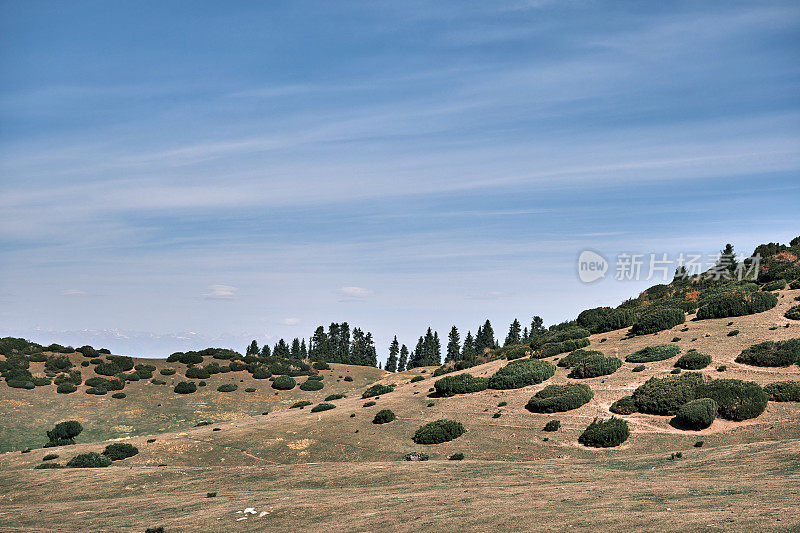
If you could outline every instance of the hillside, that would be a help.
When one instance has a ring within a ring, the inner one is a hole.
[[[672,416],[635,412],[617,416],[625,421],[631,433],[621,445],[603,448],[580,445],[579,437],[594,419],[612,417],[611,405],[654,378],[674,377],[677,359],[693,350],[711,357],[708,366],[694,370],[706,380],[742,380],[764,386],[779,381],[800,381],[800,359],[784,366],[757,366],[736,361],[754,344],[800,339],[800,321],[785,316],[800,301],[800,288],[770,288],[763,279],[760,294],[774,294],[775,307],[745,315],[698,319],[703,305],[688,305],[685,321],[652,334],[631,335],[630,326],[589,335],[585,348],[622,361],[620,368],[606,375],[581,379],[569,377],[571,369],[557,366],[552,376],[537,384],[441,397],[433,392],[436,366],[391,373],[374,368],[333,364],[330,370],[307,370],[322,377],[322,391],[276,390],[270,381],[243,370],[212,374],[195,393],[180,395],[172,389],[194,365],[173,361],[134,360],[154,366],[153,377],[167,382],[161,386],[145,379],[124,384],[125,398],[88,394],[84,383],[76,393],[57,394],[54,384],[25,389],[0,384],[0,414],[6,422],[0,431],[0,483],[12,488],[0,496],[0,527],[6,531],[96,528],[135,532],[159,523],[169,530],[244,531],[312,526],[351,531],[380,527],[402,530],[446,530],[454,520],[468,529],[550,529],[553,520],[566,527],[592,528],[598,520],[615,529],[650,527],[656,519],[666,531],[707,528],[779,530],[798,523],[800,475],[800,402],[770,400],[763,411],[739,421],[717,415],[706,429],[686,430],[672,424]],[[140,453],[108,468],[34,470],[46,454],[57,453],[61,463],[82,452],[101,451],[110,442],[134,443]],[[535,413],[525,408],[532,396],[550,385],[585,383],[594,395],[587,403],[563,412]],[[450,441],[428,446],[411,440],[419,426],[440,418],[461,422],[466,433]],[[65,419],[79,420],[85,429],[73,445],[42,449],[46,430]],[[489,377],[514,361],[486,356],[472,367],[444,374]],[[636,351],[658,345],[674,345],[677,353],[665,359],[641,364],[624,360]],[[346,396],[329,402],[336,408],[314,413],[310,408],[335,392]],[[386,425],[372,423],[377,411],[391,409],[397,418]],[[361,398],[374,383],[395,386],[377,397]],[[536,358],[554,364],[569,354],[542,356],[544,348],[530,348]],[[90,377],[84,354],[70,353],[70,362]],[[429,462],[402,461],[411,452],[428,454]],[[31,518],[24,516],[32,498],[42,512]],[[31,362],[33,376],[45,373],[44,362]],[[560,421],[558,431],[543,432],[546,422]],[[239,385],[234,392],[217,392],[222,384]],[[442,461],[457,453],[464,453],[465,461]],[[250,507],[264,516],[236,513]],[[176,375],[161,376],[164,368],[176,368]],[[303,408],[291,407],[300,400],[311,402]],[[645,292],[637,301],[651,301]]]

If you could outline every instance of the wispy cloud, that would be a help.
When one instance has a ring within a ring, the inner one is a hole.
[[[227,285],[211,285],[209,288],[209,292],[203,294],[203,297],[208,300],[230,300],[235,298],[239,288]]]
[[[74,297],[77,296],[85,296],[89,294],[88,292],[83,290],[77,289],[67,289],[59,291],[62,296]]]
[[[362,287],[354,286],[346,286],[341,288],[337,291],[341,297],[342,295],[342,301],[361,301],[373,294],[371,290]]]
[[[301,322],[299,318],[293,317],[287,317],[282,320],[283,325],[293,326],[297,325]]]

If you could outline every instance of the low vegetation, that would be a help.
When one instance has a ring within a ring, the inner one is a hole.
[[[697,312],[696,319],[723,318],[741,316],[753,314],[769,310],[777,305],[777,298],[774,294],[767,292],[736,292],[721,295],[711,300],[700,307]]]
[[[718,413],[720,417],[730,420],[739,421],[757,417],[765,410],[768,400],[767,394],[757,383],[753,382],[734,379],[715,379],[710,382],[699,385],[696,392],[697,398],[712,398],[718,405]]]
[[[428,445],[446,442],[453,440],[464,434],[465,430],[463,426],[460,422],[450,420],[440,419],[421,426],[415,433],[413,440],[418,444],[424,444]]]
[[[501,390],[508,389],[515,389],[540,383],[548,379],[554,375],[555,371],[555,366],[551,363],[544,361],[533,359],[526,359],[522,360],[516,360],[499,369],[494,375],[489,378],[487,383],[488,388]]]
[[[754,366],[767,367],[786,367],[796,363],[800,365],[800,338],[796,338],[785,341],[768,341],[757,344],[750,347],[741,352],[736,358],[736,362]]]
[[[549,413],[566,411],[578,408],[590,401],[593,397],[593,393],[590,387],[584,384],[571,383],[563,385],[549,385],[534,395],[529,401],[526,406],[527,409],[536,413]]]
[[[654,333],[674,327],[685,322],[685,314],[683,309],[673,308],[657,308],[645,313],[631,326],[630,335],[645,335]]]
[[[697,398],[697,389],[703,382],[702,374],[693,372],[661,378],[653,377],[636,389],[631,396],[638,412],[649,414],[664,415],[674,415],[682,405]]]
[[[578,442],[584,446],[605,448],[618,446],[627,440],[630,434],[629,428],[626,420],[613,417],[607,420],[595,419],[584,431],[578,438]]]
[[[590,378],[608,375],[612,374],[618,370],[622,365],[622,361],[615,357],[606,357],[602,355],[590,355],[573,365],[568,377],[578,379]]]
[[[65,465],[69,468],[98,468],[110,466],[112,462],[111,458],[100,454],[96,452],[90,452],[88,453],[80,454],[69,460]]]
[[[712,360],[711,356],[709,355],[698,352],[694,349],[690,349],[687,353],[683,355],[676,361],[675,366],[682,369],[689,370],[697,370],[702,369],[710,365]]]
[[[673,344],[664,344],[660,345],[649,346],[641,349],[627,356],[625,360],[632,363],[643,363],[660,361],[672,358],[680,353],[680,346]]]
[[[632,396],[626,396],[612,403],[609,409],[612,413],[623,415],[629,415],[637,412],[637,408]]]
[[[473,376],[467,373],[446,376],[434,382],[434,388],[438,396],[443,397],[447,397],[459,394],[465,394],[483,391],[487,389],[489,381],[487,378]]]
[[[140,452],[137,447],[128,443],[114,443],[107,446],[101,454],[115,461],[122,460],[136,455]]]
[[[710,426],[717,416],[719,406],[716,401],[711,398],[702,398],[685,403],[679,408],[671,424],[681,429],[696,430],[701,430]]]
[[[763,389],[770,401],[781,402],[800,402],[800,381],[778,381],[766,385]]]
[[[396,417],[395,413],[391,410],[387,409],[383,409],[378,411],[375,416],[373,420],[373,424],[383,424],[388,423],[394,421]]]
[[[326,403],[325,402],[318,404],[311,408],[311,412],[320,412],[330,410],[336,408],[336,405],[330,403]]]
[[[370,387],[362,393],[362,398],[366,398],[378,396],[389,393],[394,391],[394,386],[392,385],[375,384]]]

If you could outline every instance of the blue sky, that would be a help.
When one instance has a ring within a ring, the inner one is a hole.
[[[463,333],[489,318],[501,333],[515,316],[525,323],[536,313],[550,323],[572,318],[584,307],[616,304],[653,283],[605,280],[587,286],[576,278],[575,257],[587,247],[611,258],[621,251],[713,253],[728,241],[747,254],[762,241],[787,241],[800,233],[800,6],[795,2],[588,2],[570,1],[500,2],[2,2],[0,16],[0,334],[76,344],[89,343],[132,355],[162,356],[175,350],[220,345],[243,349],[245,341],[309,336],[316,325],[345,320],[373,332],[382,358],[393,334],[409,346],[430,325],[444,335],[454,323]]]

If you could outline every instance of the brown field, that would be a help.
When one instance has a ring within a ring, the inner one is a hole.
[[[596,450],[578,445],[577,437],[594,417],[609,417],[609,405],[651,377],[667,375],[676,358],[646,365],[646,371],[633,374],[631,362],[610,376],[581,380],[591,386],[596,397],[578,410],[550,415],[532,414],[523,408],[529,397],[547,384],[568,382],[564,368],[544,384],[508,391],[488,391],[448,398],[428,398],[432,378],[410,385],[412,375],[430,375],[432,368],[390,375],[374,369],[337,365],[325,374],[325,390],[279,392],[243,372],[213,375],[207,388],[186,397],[173,394],[170,387],[140,382],[126,386],[127,399],[120,400],[83,394],[57,395],[53,386],[21,391],[0,384],[0,442],[8,452],[0,456],[0,531],[139,531],[160,524],[168,531],[241,531],[319,529],[327,531],[422,530],[516,531],[521,530],[789,530],[800,526],[800,404],[771,402],[761,417],[743,422],[715,421],[711,428],[698,432],[676,430],[668,424],[669,417],[636,414],[623,417],[630,423],[631,438],[619,448]],[[742,349],[759,342],[800,337],[800,323],[782,318],[800,291],[784,291],[775,310],[739,318],[696,321],[654,335],[625,339],[623,330],[591,336],[591,348],[622,357],[644,346],[669,342],[675,336],[684,352],[691,347],[713,356],[712,365],[702,371],[709,376],[748,379],[763,385],[772,381],[800,378],[800,368],[755,368],[733,362]],[[141,453],[105,469],[32,470],[46,453],[58,453],[62,463],[81,451],[101,451],[109,439],[132,442]],[[410,437],[421,424],[441,417],[462,421],[468,432],[454,441],[433,446],[414,445]],[[20,453],[21,448],[44,444],[44,431],[66,418],[80,420],[86,429],[74,446]],[[300,398],[317,402],[334,391],[347,393],[334,410],[319,413],[287,408]],[[399,384],[394,392],[382,396],[374,407],[364,408],[360,392],[376,379]],[[380,408],[391,408],[399,419],[386,425],[372,425],[372,417]],[[422,463],[401,461],[404,453],[424,450],[432,459]],[[493,361],[467,372],[488,376],[506,362]],[[562,421],[561,431],[546,434],[541,429],[551,418]],[[241,387],[235,393],[218,393],[215,387],[232,381]],[[466,454],[463,462],[443,461],[456,451]],[[192,427],[199,419],[212,422],[210,426]],[[673,452],[683,452],[683,459],[667,460]],[[336,381],[349,372],[355,382]],[[258,386],[257,393],[244,393],[246,386]],[[741,331],[735,338],[725,335],[734,328]],[[257,515],[236,513],[252,507]]]

